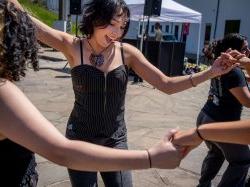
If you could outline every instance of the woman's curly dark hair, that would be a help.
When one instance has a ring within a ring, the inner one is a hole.
[[[1,49],[0,58],[0,78],[4,78],[12,81],[16,81],[20,80],[20,76],[25,76],[26,65],[30,64],[36,72],[39,68],[37,54],[38,49],[37,44],[35,33],[35,28],[32,22],[27,13],[21,11],[15,8],[14,4],[10,3],[5,0],[0,0],[0,10],[3,17],[3,21],[4,27],[2,32],[3,40],[0,44],[0,51]]]
[[[130,21],[130,12],[128,7],[124,0],[87,0],[84,6],[82,20],[79,27],[81,32],[90,38],[94,31],[94,27],[101,26],[106,26],[110,23],[112,19],[120,8],[122,9],[124,14],[126,15],[128,20],[124,29],[123,35],[120,37],[122,38],[125,36],[128,30]]]
[[[244,36],[240,34],[236,33],[231,33],[227,35],[223,38],[224,39],[218,40],[213,42],[208,46],[210,53],[207,54],[207,56],[208,58],[210,54],[213,58],[214,59],[218,58],[221,54],[222,52],[226,52],[230,47],[232,50],[236,50],[240,51],[242,48],[245,40],[247,40],[248,39]],[[206,56],[206,53],[205,54]]]

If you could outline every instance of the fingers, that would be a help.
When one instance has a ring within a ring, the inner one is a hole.
[[[226,53],[229,53],[233,50],[230,48],[228,49],[227,49]]]
[[[246,57],[246,55],[245,54],[241,54],[234,57],[234,58],[238,60],[239,60],[244,57]]]
[[[163,139],[166,143],[167,142],[173,140],[174,135],[178,132],[178,131],[177,127],[176,129],[171,129],[169,132],[168,130]]]

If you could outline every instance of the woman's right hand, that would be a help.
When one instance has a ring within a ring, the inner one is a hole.
[[[185,148],[174,146],[171,141],[172,140],[174,135],[176,132],[176,130],[170,130],[172,131],[168,131],[161,142],[156,145],[152,147],[148,150],[149,153],[151,158],[152,168],[171,169],[173,169],[179,166],[181,161],[183,157],[183,149]]]

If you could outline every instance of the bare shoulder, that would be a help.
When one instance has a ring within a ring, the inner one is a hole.
[[[139,59],[142,55],[141,51],[135,47],[130,44],[126,43],[122,43],[124,54],[124,56],[128,64],[130,64],[135,61]]]
[[[18,92],[20,92],[20,91],[13,83],[8,80],[1,78],[0,79],[0,103],[3,104],[5,100],[13,97],[13,93],[14,94]],[[17,97],[16,99],[18,99]]]

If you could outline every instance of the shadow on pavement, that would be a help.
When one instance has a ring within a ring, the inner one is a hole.
[[[66,67],[67,68],[58,68],[44,67],[40,67],[40,70],[51,70],[63,73],[70,74],[70,68]],[[69,77],[71,77],[70,75]]]

